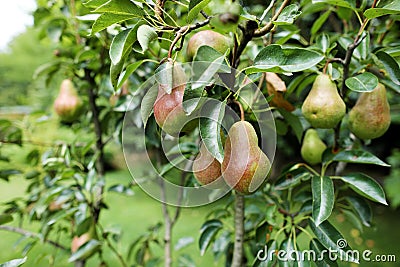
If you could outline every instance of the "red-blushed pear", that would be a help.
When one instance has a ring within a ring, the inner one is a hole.
[[[302,106],[302,112],[304,116],[311,125],[315,128],[333,128],[341,121],[344,116],[346,112],[346,106],[339,94],[337,88],[335,84],[330,78],[327,74],[320,73],[316,78],[311,89]]]
[[[224,148],[224,158],[222,164],[222,174],[226,183],[238,192],[242,194],[249,194],[254,193],[257,189],[267,177],[271,166],[270,162],[268,158],[258,145],[258,137],[253,127],[249,122],[243,121],[238,121],[232,125],[228,133]]]
[[[221,165],[219,161],[209,152],[204,144],[201,144],[199,152],[195,159],[193,163],[192,170],[193,168],[193,173],[196,179],[200,184],[205,185],[209,184],[215,181],[221,177]]]
[[[187,80],[186,74],[181,66],[171,60],[169,60],[166,65],[162,75],[171,75],[166,80],[172,81],[171,84],[167,84],[159,83],[158,95],[153,107],[155,119],[157,123],[164,131],[170,135],[175,136],[181,131],[185,131],[184,126],[190,120],[183,108],[183,98]],[[170,92],[168,92],[168,88],[171,88]]]
[[[55,112],[59,115],[60,119],[65,122],[72,122],[78,118],[82,111],[83,103],[76,90],[71,80],[69,79],[64,79],[61,84],[59,93],[54,103],[54,108]]]
[[[379,83],[373,91],[361,93],[355,105],[349,113],[349,129],[354,135],[361,139],[373,139],[382,136],[388,129],[391,122],[390,111],[390,107],[387,99],[385,86],[383,84]]]
[[[225,54],[226,51],[232,47],[232,43],[229,38],[217,32],[210,30],[204,30],[196,33],[190,38],[188,42],[186,54],[189,61],[193,60],[196,54],[198,49],[202,46],[206,45],[211,47],[222,54]]]

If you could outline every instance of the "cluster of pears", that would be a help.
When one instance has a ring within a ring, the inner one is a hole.
[[[390,123],[390,110],[384,85],[379,83],[373,91],[361,93],[355,105],[349,113],[348,125],[351,132],[360,139],[373,139],[381,136],[388,130]],[[312,127],[327,129],[336,127],[346,114],[346,106],[339,94],[336,85],[327,74],[322,73],[317,76],[310,91],[303,104],[302,109],[303,114]],[[320,138],[315,129],[308,129],[304,137],[301,152],[303,159],[307,162],[313,165],[321,162],[322,154],[327,147]]]
[[[251,124],[246,121],[238,121],[231,126],[224,147],[224,157],[222,163],[215,159],[207,149],[205,145],[201,145],[199,153],[195,159],[193,165],[193,172],[196,179],[202,184],[206,185],[211,183],[222,177],[227,184],[241,194],[251,194],[258,188],[268,175],[271,165],[268,158],[258,145],[258,138],[256,132]]]
[[[183,107],[183,102],[184,92],[188,79],[182,66],[171,59],[168,59],[163,68],[164,75],[170,75],[164,79],[170,81],[170,84],[166,84],[160,83],[158,89],[158,95],[153,107],[155,119],[157,123],[163,130],[163,131],[172,136],[176,136],[181,133],[187,133],[194,129],[196,125],[195,120],[192,120],[190,115],[187,115]],[[220,33],[209,30],[204,30],[196,33],[189,39],[186,54],[189,61],[193,60],[199,48],[206,45],[211,47],[221,53],[225,53],[232,45],[229,39]]]
[[[54,109],[57,114],[60,117],[61,121],[69,123],[75,121],[79,117],[82,112],[83,104],[82,100],[78,94],[76,89],[73,83],[70,79],[66,79],[62,81],[60,86],[60,90],[58,95],[54,103]]]

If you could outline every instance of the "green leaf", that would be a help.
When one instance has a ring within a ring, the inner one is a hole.
[[[193,243],[195,240],[194,238],[190,236],[185,236],[187,237],[183,237],[178,240],[175,245],[174,248],[175,251],[181,250],[181,249],[186,247]]]
[[[313,199],[313,207],[312,216],[314,220],[316,225],[319,226],[323,222],[331,215],[334,205],[335,199],[334,190],[334,186],[331,178],[327,176],[323,176],[319,177],[317,176],[313,176],[311,182],[312,191]]]
[[[295,134],[299,142],[300,143],[301,143],[303,132],[303,127],[299,118],[299,117],[288,111],[282,108],[278,108],[278,110],[287,122],[291,127]]]
[[[22,172],[18,170],[12,169],[2,169],[4,170],[0,170],[0,179],[2,179],[8,181],[9,177],[13,175],[23,174],[22,173]]]
[[[139,60],[139,61],[129,64],[126,68],[124,72],[121,73],[122,78],[120,78],[118,84],[117,83],[117,88],[121,88],[125,81],[128,80],[128,79],[132,73],[136,71],[138,67],[140,67],[143,63],[147,61],[148,60]],[[140,87],[137,87],[134,89],[138,89]]]
[[[318,226],[310,218],[309,223],[311,229],[318,239],[318,241],[326,248],[324,249],[336,250],[338,254],[338,259],[356,263],[358,263],[358,259],[354,257],[354,256],[351,252],[351,248],[347,244],[347,243],[341,234],[328,221],[325,221]]]
[[[387,75],[395,84],[400,85],[400,69],[399,65],[394,58],[385,52],[381,51],[380,51],[376,53],[377,57],[387,71]]]
[[[91,239],[77,250],[75,253],[73,253],[69,259],[69,262],[75,262],[73,261],[83,260],[89,257],[99,250],[101,246],[101,242],[97,240],[93,239]]]
[[[321,3],[331,4],[330,5],[342,7],[351,9],[355,11],[356,11],[356,9],[355,2],[350,0],[312,0],[313,5],[314,4]]]
[[[386,5],[381,8],[372,8],[365,10],[364,15],[366,18],[371,19],[381,16],[395,14],[400,14],[400,2],[397,0],[395,0]]]
[[[390,167],[390,165],[384,162],[372,154],[366,151],[360,150],[343,150],[336,154],[332,154],[330,150],[326,150],[323,155],[323,162],[326,163],[329,161],[335,161],[352,163],[367,164],[380,165],[378,166]]]
[[[85,219],[77,225],[76,235],[79,236],[83,235],[83,234],[88,232],[94,222],[92,217],[88,217]]]
[[[144,11],[134,4],[132,1],[128,0],[110,0],[93,11],[95,13],[109,13],[115,15],[127,15],[135,17],[140,17],[144,15]]]
[[[208,5],[211,0],[190,0],[189,6],[189,10],[187,18],[187,22],[190,23],[196,18],[202,9]]]
[[[83,4],[85,7],[94,9],[98,8],[98,7],[103,5],[110,0],[88,0],[90,1],[83,2]]]
[[[153,109],[154,104],[157,98],[158,92],[158,86],[157,84],[153,84],[148,90],[144,97],[143,98],[141,105],[141,114],[142,120],[145,126],[147,123],[147,121],[151,114]]]
[[[387,205],[386,199],[385,197],[385,193],[381,185],[372,178],[364,174],[360,173],[355,173],[351,174],[347,174],[338,178],[348,184],[351,188],[359,194],[365,197],[374,201],[382,204]]]
[[[332,11],[330,10],[332,9],[328,9],[326,12],[319,17],[318,18],[313,24],[313,25],[311,29],[311,34],[314,35],[318,32],[320,28],[324,25],[326,21],[329,17]]]
[[[201,228],[200,232],[199,245],[201,255],[202,257],[205,253],[210,244],[216,236],[217,232],[223,228],[223,225],[221,221],[217,220],[210,220],[205,222]]]
[[[264,72],[268,71],[271,72],[285,72],[287,73],[303,71],[312,67],[319,63],[324,57],[320,54],[314,51],[301,48],[284,48],[279,45],[274,44],[266,47],[262,49],[256,57],[254,61],[254,66],[247,68],[246,73],[251,74],[251,73]]]
[[[312,174],[306,169],[302,167],[303,168],[298,168],[294,170],[290,170],[286,172],[285,172],[279,177],[277,182],[275,184],[275,189],[278,190],[285,190],[289,188],[294,187],[301,183],[303,181],[309,180],[312,176]]]
[[[101,31],[114,24],[122,22],[130,19],[135,18],[135,15],[118,14],[104,13],[99,16],[93,24],[92,26],[91,35],[93,35],[96,33]]]
[[[282,12],[278,17],[277,20],[273,22],[276,25],[289,25],[293,24],[295,20],[301,13],[301,11],[299,11],[299,6],[296,4],[292,4],[285,7]]]
[[[11,215],[7,214],[0,214],[0,225],[2,225],[13,221],[13,217]]]
[[[113,64],[118,64],[133,44],[133,43],[137,41],[135,28],[129,28],[117,34],[112,41],[109,52],[109,54]]]
[[[144,53],[148,49],[150,42],[157,38],[158,37],[157,34],[153,28],[147,25],[142,25],[138,28],[137,33],[137,38],[141,48],[141,50],[134,49],[140,53]]]
[[[111,62],[110,71],[110,80],[114,90],[117,90],[118,80],[119,82],[119,77],[124,67],[125,62],[125,58],[124,56],[124,60],[119,61],[117,64],[112,64]],[[126,54],[129,55],[129,53]]]
[[[349,196],[345,198],[347,201],[352,207],[355,213],[357,213],[358,217],[360,218],[362,222],[365,226],[369,227],[371,226],[372,218],[372,210],[370,206],[366,200],[359,197]]]
[[[362,232],[363,230],[363,228],[362,223],[360,219],[352,210],[342,209],[341,212],[345,217],[346,220],[351,223],[354,227]]]
[[[207,149],[219,162],[223,162],[224,152],[221,136],[221,125],[225,112],[226,102],[220,102],[216,105],[214,101],[206,102],[202,108],[202,116],[200,119],[200,135],[203,142]]]
[[[378,79],[374,74],[367,72],[355,76],[347,79],[346,79],[345,83],[348,88],[354,91],[359,92],[369,92],[375,89],[375,88],[378,84]]]
[[[28,257],[25,257],[21,259],[16,259],[0,264],[0,267],[17,267],[22,265],[26,262],[27,258]]]

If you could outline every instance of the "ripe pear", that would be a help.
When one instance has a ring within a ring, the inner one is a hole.
[[[305,100],[302,106],[302,112],[304,116],[311,125],[315,128],[333,128],[341,121],[344,116],[346,112],[346,106],[344,102],[338,93],[337,88],[335,84],[330,78],[327,74],[319,74],[316,78],[314,82],[311,90]]]
[[[172,75],[171,80],[172,80],[172,88],[170,93],[168,93],[167,87],[171,85],[165,84],[160,83],[159,85],[157,98],[154,104],[154,113],[155,119],[157,123],[164,131],[170,135],[175,136],[182,130],[185,123],[189,121],[188,117],[185,112],[183,108],[183,98],[187,80],[186,75],[184,71],[181,66],[171,61],[168,60],[166,68],[171,68],[171,72],[164,74],[167,75]]]
[[[201,144],[200,148],[199,153],[196,157],[193,163],[192,169],[195,177],[200,184],[205,185],[209,184],[221,177],[221,165],[219,161],[209,152],[204,144]]]
[[[320,138],[316,130],[314,129],[308,129],[305,134],[302,145],[301,150],[301,155],[304,160],[311,165],[315,165],[321,163],[322,159],[322,155],[325,150],[327,147],[323,141]]]
[[[355,105],[349,113],[349,130],[360,139],[373,139],[382,136],[388,129],[391,122],[390,111],[390,107],[387,99],[385,86],[383,84],[379,83],[373,91],[361,93]]]
[[[76,90],[71,80],[69,79],[64,79],[61,84],[59,93],[54,103],[54,108],[56,113],[58,114],[62,121],[67,122],[72,122],[78,118],[82,111],[83,103]]]
[[[253,126],[248,122],[244,121],[240,121],[233,124],[228,133],[228,136],[225,143],[224,151],[225,153],[221,168],[223,177],[227,184],[234,188],[238,192],[244,194],[250,194],[255,192],[255,191],[262,183],[266,179],[270,169],[271,164],[268,158],[260,148],[258,145],[258,138]]]
[[[210,30],[206,30],[195,33],[189,40],[186,53],[189,61],[191,61],[196,55],[197,51],[200,47],[205,45],[209,46],[213,48],[217,51],[223,54],[232,46],[232,42],[225,36],[217,32]]]

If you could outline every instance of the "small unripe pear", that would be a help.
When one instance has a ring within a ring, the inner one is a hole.
[[[200,184],[205,185],[209,184],[221,177],[221,165],[219,161],[215,158],[212,155],[207,149],[205,145],[201,144],[200,148],[199,153],[196,157],[193,163],[192,169],[195,177]]]
[[[62,121],[67,122],[72,122],[78,118],[82,111],[83,103],[81,99],[78,95],[76,90],[71,80],[69,79],[64,79],[61,84],[59,93],[54,103],[54,108],[56,113],[58,114]]]
[[[344,116],[346,112],[346,106],[344,102],[338,93],[337,88],[335,84],[330,78],[327,74],[319,74],[316,78],[314,82],[311,90],[305,100],[302,106],[302,112],[304,116],[311,125],[315,128],[333,128],[341,121]]]
[[[385,86],[383,84],[379,83],[373,91],[361,93],[361,94],[355,105],[349,113],[349,130],[360,139],[373,139],[382,136],[388,129],[391,122],[390,111],[390,107],[387,99]]]
[[[229,49],[232,45],[231,41],[225,36],[217,32],[210,30],[205,30],[196,33],[190,38],[188,43],[187,50],[187,56],[188,60],[192,60],[196,55],[197,51],[200,47],[205,45],[209,46],[213,48],[217,51],[223,54]]]
[[[232,187],[238,192],[244,194],[249,194],[254,193],[257,189],[267,177],[271,166],[270,162],[268,158],[258,145],[258,138],[253,126],[248,122],[244,121],[240,121],[233,124],[228,133],[228,137],[226,140],[224,150],[224,158],[222,164],[222,174],[226,183]]]
[[[308,129],[305,134],[302,145],[301,150],[301,155],[304,160],[311,165],[315,165],[321,163],[322,161],[322,155],[324,151],[325,151],[327,147],[323,141],[320,138],[316,130],[314,129]]]

